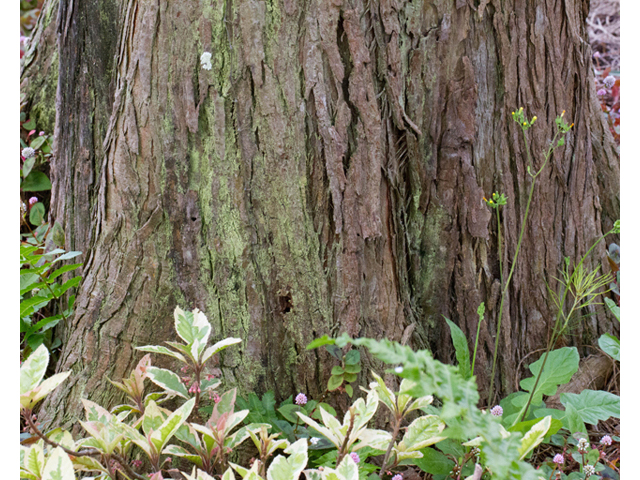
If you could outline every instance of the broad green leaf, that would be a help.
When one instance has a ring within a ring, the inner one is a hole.
[[[353,388],[350,384],[346,384],[344,388],[345,388],[345,391],[350,398],[353,397]]]
[[[23,394],[35,388],[40,382],[44,376],[49,362],[49,353],[46,347],[43,345],[33,352],[21,366],[20,369],[20,394]]]
[[[184,363],[186,363],[184,356],[177,352],[175,352],[165,347],[161,346],[150,345],[146,346],[138,347],[135,349],[147,352],[165,354],[173,357]]]
[[[29,287],[39,282],[40,278],[39,275],[29,272],[29,269],[21,270],[20,279],[20,295],[25,295],[23,294],[30,290]]]
[[[456,360],[457,358],[460,374],[466,379],[471,378],[471,367],[469,350],[466,337],[465,336],[461,329],[450,320],[448,318],[444,317],[450,329],[451,336],[455,350]]]
[[[223,475],[221,480],[236,480],[232,469],[230,468],[228,468]]]
[[[168,392],[186,399],[190,396],[185,386],[178,375],[169,370],[163,369],[157,367],[149,366],[147,369],[147,377],[154,383],[164,389]]]
[[[59,323],[63,319],[62,315],[55,315],[57,316],[47,317],[40,320],[30,328],[28,330],[29,333],[39,332],[43,332],[52,328]]]
[[[152,433],[150,439],[158,451],[161,451],[168,441],[173,436],[180,426],[189,416],[195,403],[195,398],[192,398],[171,414],[159,428],[159,429]]]
[[[108,471],[99,461],[92,457],[88,456],[82,456],[80,457],[74,457],[73,463],[76,469],[80,471],[100,471],[108,474]]]
[[[605,391],[583,390],[580,394],[564,393],[560,394],[560,402],[567,407],[570,405],[574,408],[581,418],[583,422],[595,425],[600,421],[604,421],[611,417],[620,418],[620,397],[614,394]]]
[[[299,405],[291,404],[286,404],[288,405],[283,405],[276,410],[285,418],[285,419],[294,424],[298,422],[299,420],[296,414],[298,412],[306,413]]]
[[[31,171],[27,177],[21,182],[20,188],[25,192],[29,192],[46,191],[51,190],[51,183],[47,175],[42,172],[38,171]]]
[[[356,381],[357,379],[357,374],[345,373],[344,374],[344,378],[347,382],[352,383]]]
[[[565,411],[556,410],[554,413],[542,414],[545,410],[549,410],[553,411],[553,409],[540,409],[535,411],[534,415],[539,418],[517,423],[507,430],[510,432],[519,432],[524,435],[534,426],[541,421],[544,417],[549,416],[551,417],[551,421],[549,429],[545,435],[545,439],[548,439],[559,431],[563,424],[561,419],[564,418]],[[556,418],[559,412],[561,414],[560,418]]]
[[[45,214],[45,208],[43,203],[39,202],[34,204],[31,208],[29,212],[29,221],[32,225],[37,226],[41,225],[43,223]]]
[[[42,480],[75,480],[74,470],[73,465],[69,457],[60,447],[56,447],[52,452],[48,459],[42,475]]]
[[[360,361],[360,354],[358,350],[353,349],[348,352],[347,353],[345,357],[345,364],[348,365],[355,365],[359,363]]]
[[[346,371],[340,366],[337,365],[332,368],[331,373],[332,375],[336,375],[337,376],[341,375]]]
[[[201,362],[203,364],[213,355],[232,345],[239,343],[242,341],[240,338],[235,338],[231,337],[220,341],[209,347],[204,351]]]
[[[82,277],[78,276],[70,279],[65,282],[61,285],[57,284],[50,285],[52,290],[58,298],[62,296],[65,292],[71,288],[76,287],[82,281]]]
[[[577,372],[579,364],[579,355],[576,347],[565,347],[551,351],[546,362],[544,371],[541,374],[540,369],[544,360],[544,355],[529,367],[534,376],[529,378],[523,379],[520,383],[522,389],[530,392],[534,385],[537,376],[541,376],[538,385],[532,399],[532,404],[537,404],[541,402],[544,395],[550,396],[555,394],[559,385],[564,384],[570,381],[574,373]]]
[[[579,433],[586,434],[586,427],[580,415],[576,409],[572,404],[566,405],[565,416],[563,420],[563,424],[566,428],[570,430],[572,434]]]
[[[525,435],[522,439],[519,449],[520,456],[520,460],[523,460],[528,454],[530,452],[543,441],[551,425],[551,416],[546,416],[546,417],[534,425]]]
[[[342,376],[338,376],[332,375],[329,380],[328,382],[328,386],[327,387],[329,391],[333,391],[337,389],[343,382],[343,378]]]
[[[344,371],[344,372],[349,373],[356,374],[361,372],[362,368],[359,364],[352,365],[350,364],[345,364]]]
[[[605,298],[605,302],[610,311],[612,312],[618,321],[620,321],[620,310],[619,306],[617,306],[615,302],[609,298]]]
[[[620,361],[620,340],[614,336],[606,333],[599,338],[598,343],[601,349],[607,354],[616,360]]]
[[[445,429],[445,424],[436,415],[426,415],[418,418],[411,423],[407,429],[401,442],[406,448],[406,450],[418,450],[436,443],[446,438],[438,435]]]
[[[432,448],[425,448],[420,450],[423,456],[420,458],[414,460],[414,464],[420,468],[424,472],[434,475],[447,475],[452,469],[455,463],[442,453]]]
[[[178,334],[187,344],[191,344],[197,339],[202,345],[206,345],[211,331],[211,326],[205,314],[196,308],[192,311],[184,311],[177,306],[174,312],[175,325],[175,329]]]

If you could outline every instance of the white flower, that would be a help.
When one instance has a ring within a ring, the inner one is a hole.
[[[608,88],[612,88],[616,81],[616,79],[614,76],[610,75],[603,80],[604,85]]]
[[[316,445],[319,441],[320,439],[316,437],[312,437],[311,439],[310,437],[310,442],[312,445]]]
[[[28,159],[35,156],[35,151],[34,149],[30,147],[27,147],[22,150],[22,156],[26,159]]]
[[[594,474],[595,472],[595,467],[591,465],[585,465],[583,470],[586,478]]]
[[[211,70],[212,66],[211,61],[212,54],[209,52],[205,52],[201,55],[200,60],[203,69],[207,70]]]
[[[403,367],[401,366],[399,366],[395,368],[395,372],[399,374],[403,372]]]
[[[580,438],[578,442],[578,447],[579,453],[586,453],[590,446],[588,440],[584,438]]]

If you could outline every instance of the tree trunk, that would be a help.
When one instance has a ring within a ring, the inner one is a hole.
[[[474,344],[479,303],[487,302],[486,321],[481,324],[477,368],[480,390],[486,395],[500,299],[496,220],[481,199],[498,190],[509,197],[503,212],[507,258],[513,258],[530,184],[522,136],[510,113],[521,105],[539,120],[528,133],[536,169],[554,129],[554,118],[562,111],[575,126],[538,181],[518,265],[506,298],[500,343],[498,387],[504,394],[514,389],[518,360],[546,343],[555,313],[544,280],[553,288],[563,257],[579,258],[619,215],[619,158],[597,104],[585,25],[589,1],[533,2],[524,1],[290,0],[215,0],[211,2],[60,0],[58,45],[59,67],[52,217],[64,223],[68,248],[87,252],[76,315],[66,330],[58,371],[72,369],[73,377],[50,396],[44,408],[57,424],[71,421],[79,409],[79,396],[112,405],[104,377],[119,379],[139,360],[134,347],[173,339],[172,309],[198,307],[210,317],[216,337],[241,336],[241,347],[225,350],[220,362],[225,387],[238,383],[243,391],[274,389],[280,399],[298,391],[318,396],[329,376],[330,364],[322,351],[305,352],[305,345],[318,336],[341,334],[408,341],[414,348],[429,348],[443,361],[452,361],[452,346],[443,314],[459,325]],[[592,343],[602,331],[615,331],[603,308],[592,309],[570,339],[578,345]],[[600,245],[587,264],[604,265],[604,245]],[[201,69],[199,58],[204,51],[212,52],[212,70]]]

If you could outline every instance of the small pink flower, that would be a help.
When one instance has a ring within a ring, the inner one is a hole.
[[[594,58],[600,58],[601,56],[600,52],[596,51],[593,55]]]
[[[219,395],[215,392],[212,395],[213,400],[216,404],[220,402],[221,399]]]
[[[607,94],[607,91],[604,89],[600,89],[597,91],[597,95],[599,96],[603,96]]]
[[[296,396],[295,400],[295,404],[301,406],[306,404],[308,400],[307,399],[306,395],[302,393],[300,393]]]
[[[600,443],[604,445],[609,446],[612,444],[612,438],[608,435],[606,435],[601,438]]]
[[[553,462],[558,465],[560,465],[564,463],[564,456],[561,454],[556,454],[553,459]]]
[[[34,196],[29,199],[29,205],[32,206],[36,203],[38,202],[38,198]]]
[[[490,411],[491,414],[495,416],[502,416],[503,412],[503,408],[499,405],[495,405]]]
[[[39,134],[39,136],[44,136],[45,134],[45,132],[44,131],[40,131]]]
[[[360,462],[360,459],[358,454],[354,452],[353,452],[349,454],[351,455],[350,456],[354,462],[356,464]]]
[[[132,466],[137,469],[141,467],[143,463],[141,460],[133,460],[131,463]]]
[[[403,476],[401,474],[397,474],[392,477],[392,480],[403,480]]]

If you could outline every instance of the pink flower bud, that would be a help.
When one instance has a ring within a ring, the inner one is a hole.
[[[29,199],[29,205],[32,206],[36,203],[38,202],[38,198],[34,196]]]

